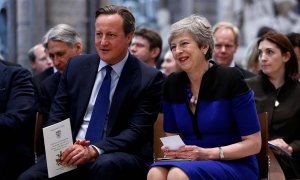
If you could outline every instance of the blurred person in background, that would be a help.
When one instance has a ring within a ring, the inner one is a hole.
[[[151,29],[145,28],[141,28],[134,33],[134,35],[130,48],[130,52],[134,55],[139,59],[147,64],[152,67],[156,68],[156,65],[160,57],[160,56],[162,49],[162,39],[158,32],[155,31]]]
[[[181,70],[180,66],[176,63],[176,61],[173,56],[172,52],[170,50],[168,51],[167,52],[164,57],[163,62],[161,65],[162,71],[163,72],[165,76],[167,76],[174,72],[177,72]]]
[[[43,44],[45,48],[48,55],[53,62],[55,67],[58,71],[45,79],[41,83],[40,89],[41,89],[39,96],[39,104],[40,102],[39,110],[43,115],[43,120],[47,122],[49,112],[57,90],[61,75],[62,74],[67,63],[70,58],[81,54],[83,50],[82,40],[81,40],[80,36],[72,26],[65,24],[58,24],[49,30],[46,34],[43,39]]]
[[[220,65],[226,67],[234,67],[238,69],[242,73],[245,78],[249,78],[254,76],[256,75],[242,68],[236,64],[235,63],[233,59],[239,45],[239,36],[240,36],[238,28],[232,24],[228,22],[218,22],[213,28],[214,44],[213,59]]]
[[[30,61],[32,70],[33,70],[33,74],[36,75],[43,72],[44,71],[49,68],[53,66],[53,62],[52,61],[48,56],[45,51],[45,47],[41,44],[38,44],[34,46],[28,51],[28,56]]]
[[[287,35],[287,36],[292,44],[294,48],[295,53],[297,58],[298,64],[298,68],[300,71],[300,33],[290,33],[288,34]],[[299,80],[300,80],[300,73],[299,71],[295,77]]]
[[[248,70],[253,73],[257,75],[258,73],[259,75],[259,69],[260,71],[259,65],[257,43],[258,38],[262,37],[265,34],[269,32],[274,32],[276,31],[272,28],[267,26],[262,26],[258,31],[255,40],[252,41],[248,46],[246,49],[244,57],[244,60],[247,64],[247,70]]]
[[[255,94],[256,109],[258,113],[264,112],[268,112],[268,119],[269,143],[277,146],[284,150],[288,154],[293,157],[293,160],[276,150],[272,150],[282,169],[285,175],[286,179],[300,179],[300,107],[299,103],[300,91],[300,84],[298,80],[294,78],[298,71],[298,62],[292,45],[285,35],[277,32],[269,32],[261,37],[257,42],[259,65],[261,70],[259,76],[247,80],[248,84],[253,90]]]
[[[47,52],[47,56],[51,57],[51,61],[53,61],[55,66],[58,71],[50,75],[40,82],[40,90],[37,95],[38,97],[38,112],[42,113],[43,125],[47,122],[51,106],[57,91],[60,78],[69,59],[74,56],[82,54],[83,45],[82,47],[82,41],[79,35],[72,26],[65,24],[58,24],[52,28],[47,32],[43,38],[43,44]],[[41,138],[41,142],[38,142],[42,148],[43,146],[43,138]],[[43,154],[43,151],[40,153]]]

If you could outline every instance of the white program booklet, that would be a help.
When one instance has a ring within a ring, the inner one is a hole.
[[[161,142],[162,140],[163,145],[167,147],[171,150],[176,150],[180,148],[180,147],[185,145],[185,144],[179,135],[175,135],[173,136],[169,136],[160,138]]]
[[[70,123],[70,119],[67,119],[60,122],[44,128],[43,129],[44,140],[46,156],[48,172],[48,177],[51,178],[60,174],[67,172],[76,168],[76,166],[62,166],[60,159],[62,153],[65,149],[73,144],[71,129]]]
[[[160,138],[161,142],[162,140],[163,145],[167,147],[171,150],[177,150],[181,147],[185,145],[185,144],[179,135],[175,135],[173,136],[169,136]],[[159,161],[186,161],[189,159],[180,159],[164,157],[162,158],[158,158]]]

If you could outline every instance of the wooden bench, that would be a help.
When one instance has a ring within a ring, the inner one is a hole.
[[[44,149],[43,142],[44,144],[43,139],[42,129],[43,119],[42,114],[39,112],[37,112],[36,115],[35,123],[34,138],[34,147],[33,147],[35,158],[35,164],[37,161],[37,157],[42,154],[43,154],[45,150]]]

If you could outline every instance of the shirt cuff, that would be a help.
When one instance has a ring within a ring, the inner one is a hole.
[[[99,156],[104,153],[104,151],[96,146],[94,145],[90,145],[96,149],[99,155]]]

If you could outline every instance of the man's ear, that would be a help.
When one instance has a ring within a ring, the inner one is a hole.
[[[32,62],[31,60],[31,67],[34,71],[36,67],[36,62]]]
[[[83,47],[81,43],[79,42],[77,42],[74,47],[75,47],[75,51],[77,55],[80,55],[82,53],[83,49]]]
[[[160,48],[156,47],[155,49],[154,47],[151,51],[151,57],[156,59],[158,55],[159,55],[161,51]]]
[[[126,35],[128,42],[129,46],[130,45],[134,34],[134,32],[131,32]]]

